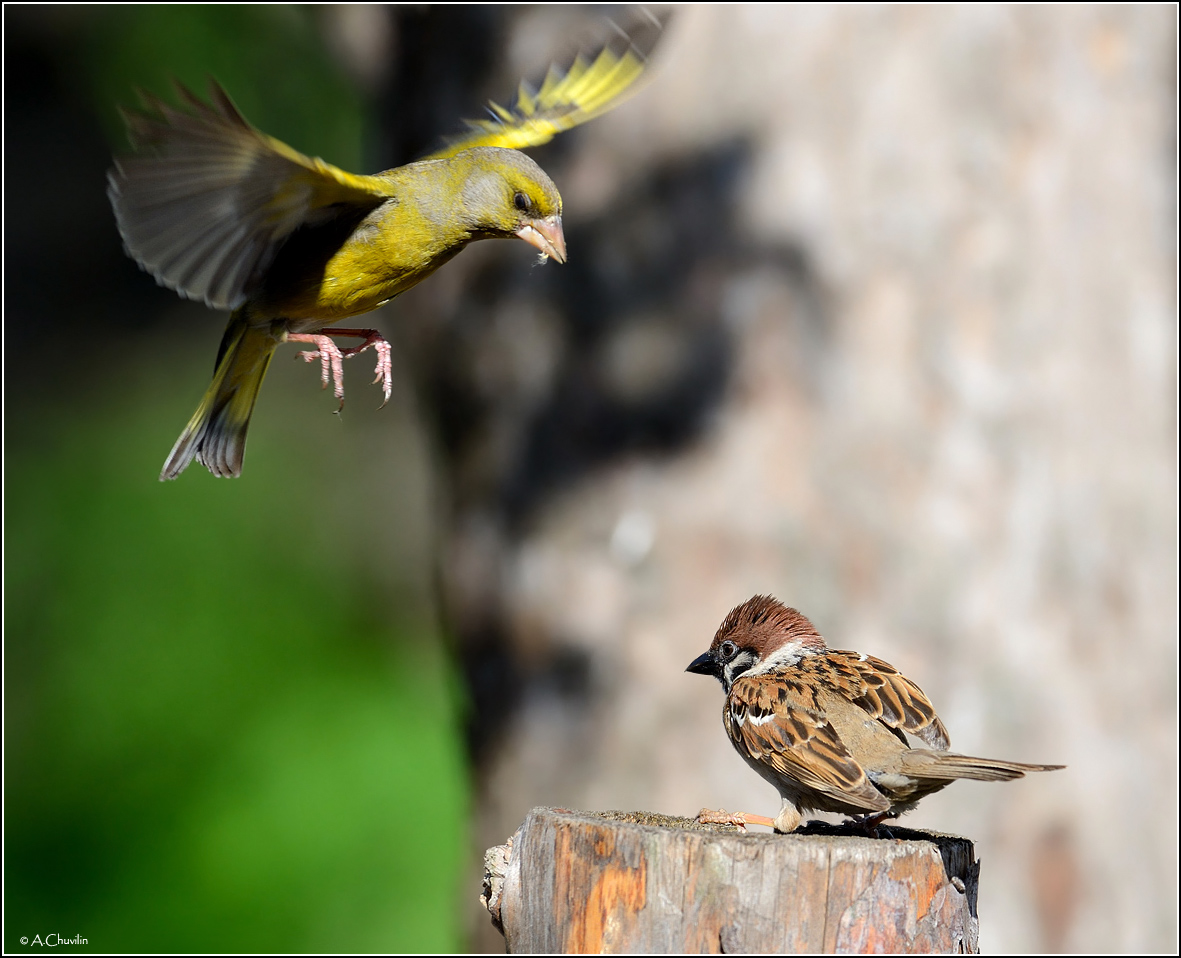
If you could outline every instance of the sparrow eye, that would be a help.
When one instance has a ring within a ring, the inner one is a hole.
[[[727,661],[734,657],[738,650],[736,644],[732,641],[726,639],[719,647],[719,657]]]
[[[514,206],[520,211],[525,212],[529,210],[530,206],[529,199],[521,191],[514,194]]]

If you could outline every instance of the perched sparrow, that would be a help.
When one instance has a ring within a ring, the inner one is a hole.
[[[717,631],[709,650],[690,663],[686,671],[718,677],[727,695],[722,718],[732,744],[750,766],[779,790],[783,806],[775,819],[702,811],[702,820],[745,822],[770,825],[778,832],[789,833],[800,825],[802,811],[818,810],[865,816],[872,825],[910,810],[922,798],[960,778],[995,782],[1019,778],[1026,772],[1058,769],[1065,766],[1028,764],[965,756],[948,751],[949,735],[924,693],[889,664],[869,655],[829,649],[808,618],[768,596],[756,596],[732,610]],[[928,748],[911,748],[904,733],[916,735]]]
[[[591,60],[580,56],[566,73],[554,68],[537,92],[522,84],[511,110],[490,103],[491,119],[467,122],[468,130],[428,158],[374,175],[356,175],[299,152],[250,125],[218,84],[211,83],[209,104],[178,85],[182,110],[145,94],[147,113],[124,113],[137,154],[118,160],[110,173],[108,194],[128,253],[161,284],[213,308],[232,310],[208,390],[165,462],[160,479],[175,479],[195,458],[217,476],[240,475],[247,430],[262,381],[276,348],[285,342],[311,343],[315,348],[300,355],[321,361],[323,384],[331,377],[343,405],[342,360],[374,345],[386,401],[391,395],[390,346],[376,330],[330,326],[375,309],[422,281],[472,242],[489,238],[520,238],[560,264],[566,260],[561,197],[549,176],[519,149],[535,146],[616,106],[645,71],[645,54],[625,32]],[[361,337],[362,345],[341,351],[329,336]],[[646,34],[654,42],[662,23],[647,13]]]

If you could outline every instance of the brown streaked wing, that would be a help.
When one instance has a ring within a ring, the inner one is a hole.
[[[840,679],[833,685],[873,717],[878,719],[888,726],[914,734],[932,748],[947,749],[950,744],[949,735],[924,692],[890,664],[878,658],[849,651],[829,650],[822,658]]]
[[[862,767],[856,762],[817,706],[814,692],[785,676],[757,675],[739,677],[732,686],[723,715],[728,734],[738,750],[751,759],[769,764],[784,777],[858,807],[870,810],[884,810],[890,803],[869,781]],[[752,719],[769,717],[768,721],[756,725]]]

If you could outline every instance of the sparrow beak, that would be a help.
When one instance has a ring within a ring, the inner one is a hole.
[[[692,661],[686,670],[688,672],[707,675],[717,675],[716,662],[711,651],[707,651]]]
[[[566,249],[560,214],[555,214],[547,217],[526,221],[515,235],[538,249],[544,257],[551,257],[559,263],[566,263]]]

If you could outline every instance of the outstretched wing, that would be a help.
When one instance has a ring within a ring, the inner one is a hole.
[[[565,73],[555,65],[551,67],[540,90],[534,91],[522,80],[515,103],[510,109],[490,102],[488,119],[464,121],[469,130],[448,140],[447,146],[432,154],[430,158],[445,158],[470,148],[484,146],[525,149],[546,143],[559,133],[586,122],[617,106],[628,95],[635,92],[635,84],[646,68],[647,58],[663,28],[662,22],[641,7],[636,21],[625,31],[616,26],[619,36],[607,44],[592,61],[581,53]]]
[[[128,253],[162,285],[217,309],[232,309],[242,304],[284,240],[302,224],[327,218],[344,209],[372,209],[388,198],[388,188],[382,178],[350,174],[317,158],[308,157],[249,125],[217,82],[210,81],[211,105],[177,83],[178,93],[189,110],[179,110],[148,94],[140,94],[148,112],[123,112],[137,155],[119,159],[109,174],[108,192]]]
[[[863,768],[853,757],[825,717],[816,700],[815,694],[802,684],[767,675],[744,675],[736,679],[728,696],[723,717],[729,735],[736,748],[748,758],[771,766],[785,777],[850,805],[872,811],[881,811],[889,808],[889,801],[869,780]]]

